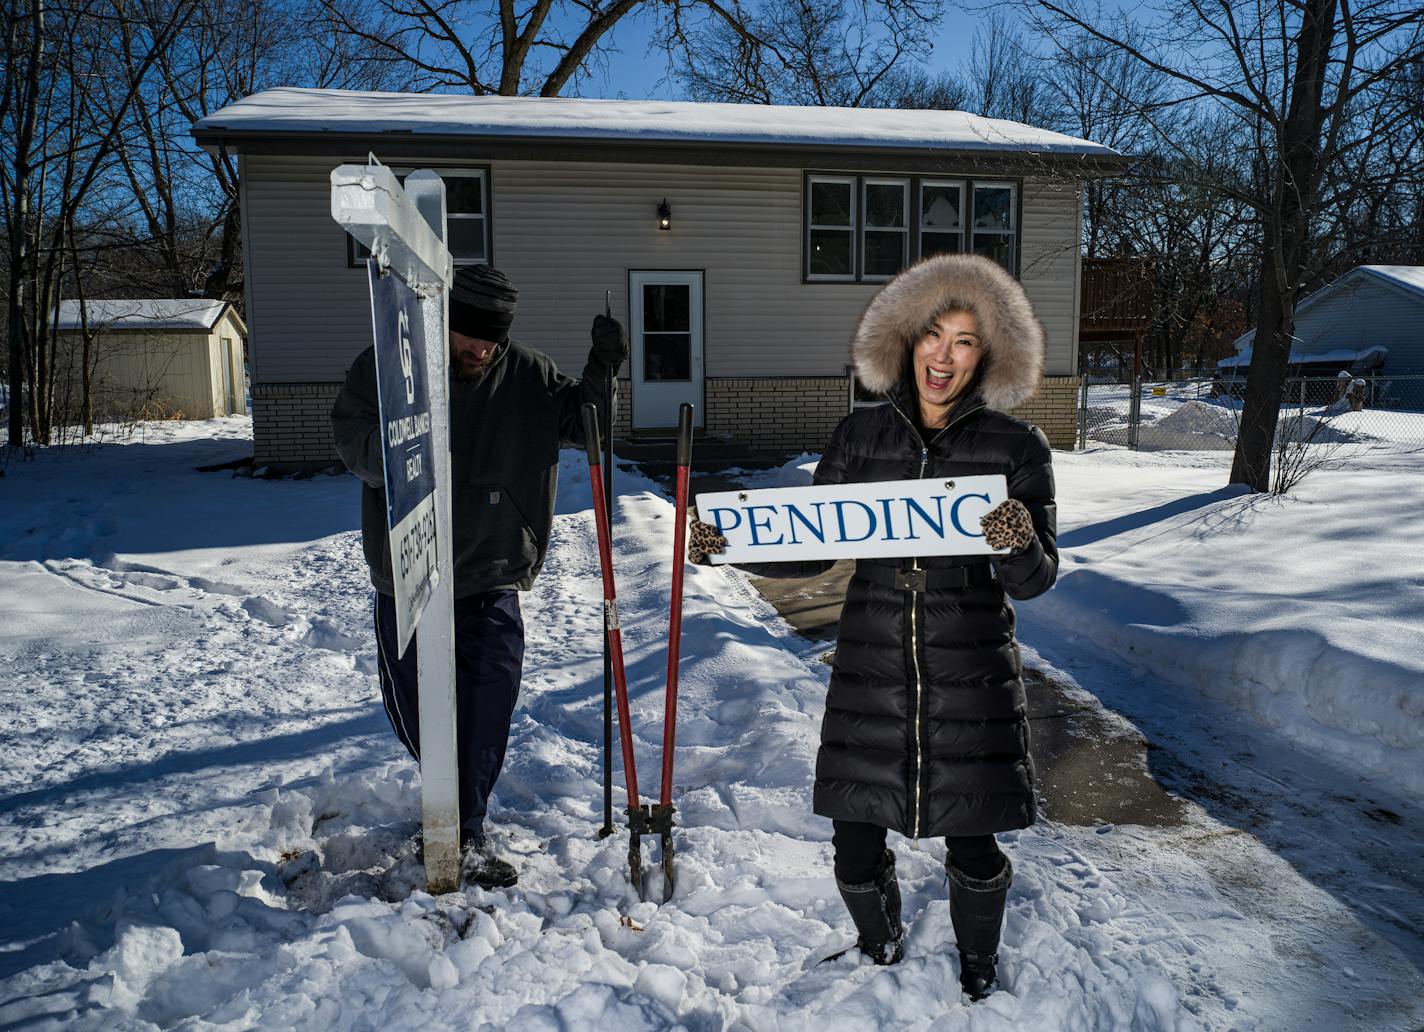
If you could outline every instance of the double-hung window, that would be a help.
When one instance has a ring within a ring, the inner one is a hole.
[[[984,181],[965,178],[807,173],[805,180],[805,260],[802,273],[807,282],[884,282],[915,261],[937,254],[973,252],[991,257],[1011,273],[1016,273],[1018,220],[1018,184],[1011,181]]]
[[[965,185],[963,181],[925,179],[920,183],[919,226],[920,252],[921,258],[943,253],[957,253],[963,251],[964,222],[963,217]]]
[[[860,254],[859,271],[861,280],[888,280],[908,264],[909,248],[909,205],[910,183],[909,179],[881,179],[863,178],[862,183],[863,209],[865,213],[863,232],[863,246]]]
[[[1015,259],[1014,253],[1015,235],[1014,216],[1015,206],[1014,185],[1010,183],[990,183],[979,181],[974,183],[973,226],[972,252],[992,258],[1012,272]]]
[[[463,169],[435,169],[446,185],[446,221],[447,243],[455,266],[485,264],[491,261],[491,239],[489,221],[489,170],[482,168]],[[348,235],[348,266],[363,266],[369,255],[369,249]],[[397,180],[403,184],[411,169],[397,170]]]
[[[808,204],[807,264],[810,279],[855,281],[855,245],[857,214],[855,177],[810,176],[807,184]]]

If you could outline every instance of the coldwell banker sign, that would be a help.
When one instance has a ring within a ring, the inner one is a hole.
[[[377,378],[389,535],[395,588],[399,650],[402,655],[438,579],[434,494],[435,486],[425,346],[419,296],[395,274],[380,275],[374,260],[368,262],[372,303]]]
[[[696,501],[699,519],[715,525],[728,542],[724,552],[710,556],[713,563],[854,558],[885,558],[911,556],[997,554],[984,541],[979,519],[1008,497],[1006,479],[1001,475],[836,485],[701,494]]]

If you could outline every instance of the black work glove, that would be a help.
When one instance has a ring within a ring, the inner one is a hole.
[[[612,317],[600,314],[595,316],[591,331],[592,345],[591,354],[594,360],[605,369],[615,371],[627,357],[629,349],[626,335],[620,323]]]

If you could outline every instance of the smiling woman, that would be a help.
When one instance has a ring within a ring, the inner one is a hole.
[[[1010,497],[980,518],[984,544],[1002,554],[930,554],[922,543],[857,560],[842,613],[816,768],[813,811],[834,821],[835,876],[865,954],[881,965],[899,961],[904,937],[894,853],[886,848],[888,829],[909,837],[943,836],[962,987],[975,1000],[995,985],[1000,929],[1013,867],[993,835],[1031,825],[1037,818],[1034,769],[1012,599],[1029,599],[1049,590],[1057,577],[1056,518],[1050,448],[1041,430],[1007,414],[1036,390],[1043,365],[1044,333],[1020,284],[996,262],[978,255],[958,254],[928,258],[893,279],[868,305],[851,345],[858,378],[889,404],[855,410],[838,424],[815,471],[814,485],[860,485],[899,481],[957,482],[999,473]],[[830,561],[737,563],[749,572],[771,576],[809,576],[827,571]],[[691,539],[702,552],[723,547],[725,541],[696,524]]]
[[[949,310],[934,318],[913,347],[914,386],[918,397],[919,420],[926,428],[941,428],[946,426],[955,403],[963,396],[973,380],[980,365],[981,345],[977,321],[971,312],[964,310]]]

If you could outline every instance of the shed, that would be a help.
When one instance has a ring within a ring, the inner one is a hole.
[[[84,302],[88,331],[92,336],[92,395],[96,417],[102,418],[176,418],[199,419],[247,413],[244,359],[245,324],[230,302],[205,299],[97,299]],[[56,366],[57,386],[67,411],[77,412],[81,380],[82,330],[80,301],[61,301],[55,314],[60,346]]]
[[[512,336],[548,354],[571,376],[582,368],[592,317],[610,303],[630,331],[631,357],[623,372],[616,435],[665,434],[683,400],[694,403],[701,433],[767,447],[820,449],[856,394],[849,368],[849,342],[859,315],[879,287],[908,263],[937,252],[971,250],[990,255],[1020,278],[1048,332],[1048,362],[1041,390],[1018,414],[1039,424],[1057,446],[1074,446],[1082,193],[1083,180],[1116,174],[1127,160],[1111,148],[1031,126],[957,111],[879,110],[677,102],[374,93],[292,88],[263,91],[197,121],[192,133],[202,147],[239,154],[257,462],[280,466],[331,462],[335,456],[324,418],[352,359],[372,338],[362,254],[328,214],[330,169],[375,155],[399,174],[428,166],[447,181],[449,240],[458,263],[493,262],[522,292]]]
[[[1290,362],[1293,366],[1323,368],[1342,355],[1344,359],[1326,371],[1331,376],[1339,369],[1374,371],[1383,353],[1381,373],[1391,377],[1424,376],[1424,266],[1361,265],[1307,296],[1297,305]],[[1255,330],[1251,330],[1234,341],[1237,355],[1218,364],[1224,373],[1249,364]]]

